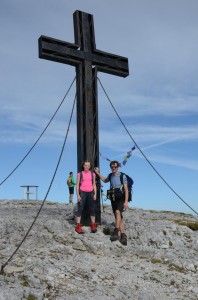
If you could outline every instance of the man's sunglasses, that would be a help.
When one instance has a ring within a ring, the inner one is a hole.
[[[111,166],[111,169],[115,169],[119,167],[118,166]]]

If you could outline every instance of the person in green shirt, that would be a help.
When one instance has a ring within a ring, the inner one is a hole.
[[[74,178],[73,173],[72,171],[71,173],[70,171],[69,176],[67,180],[67,184],[69,189],[69,203],[73,204],[74,187],[76,184]]]

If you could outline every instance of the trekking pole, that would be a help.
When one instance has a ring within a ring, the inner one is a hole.
[[[102,195],[103,191],[101,188],[101,194],[102,204],[103,212],[105,212],[104,208],[103,197],[103,193]]]

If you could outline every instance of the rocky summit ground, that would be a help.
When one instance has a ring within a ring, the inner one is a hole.
[[[96,234],[90,233],[90,227],[85,227],[85,235],[78,235],[74,230],[73,205],[50,202],[46,202],[43,207],[39,216],[25,241],[7,265],[1,270],[0,279],[0,300],[85,300],[89,299],[98,300],[122,299],[145,300],[155,300],[182,299],[193,300],[198,299],[198,242],[197,219],[191,215],[180,213],[164,211],[147,211],[135,208],[131,208],[124,212],[126,223],[128,242],[128,246],[123,246],[119,241],[111,242],[109,238],[113,227],[113,215],[109,206],[102,207],[102,222]],[[42,201],[0,200],[0,263],[1,267],[6,263],[22,240],[33,221],[41,205]]]

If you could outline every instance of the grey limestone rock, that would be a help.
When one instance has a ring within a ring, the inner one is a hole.
[[[186,299],[197,300],[198,288],[198,234],[187,226],[180,224],[191,222],[197,222],[197,218],[192,215],[174,212],[147,211],[136,208],[129,208],[124,214],[128,242],[127,246],[123,246],[119,241],[111,242],[109,233],[114,229],[114,219],[110,206],[105,206],[101,217],[102,221],[95,234],[91,233],[89,227],[85,227],[85,235],[78,235],[74,229],[74,216],[75,210],[73,206],[54,202],[47,201],[27,238],[0,274],[0,300],[23,300],[27,299],[42,300],[82,300],[86,299],[103,300],[117,299],[122,300],[128,299],[139,300],[167,300],[171,299],[178,300]],[[0,263],[2,267],[14,252],[31,225],[41,205],[42,201],[0,200]]]

